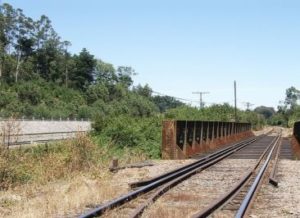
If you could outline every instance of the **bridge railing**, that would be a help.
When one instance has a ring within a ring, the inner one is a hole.
[[[178,120],[169,120],[163,122],[162,139],[162,154],[163,158],[170,159],[177,159],[184,158],[213,149],[218,146],[232,141],[252,135],[250,123],[221,122],[215,121],[200,121]]]
[[[299,121],[294,123],[293,134],[300,144],[300,121]]]

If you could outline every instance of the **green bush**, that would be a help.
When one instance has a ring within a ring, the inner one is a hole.
[[[111,140],[116,147],[120,148],[124,148],[129,147],[136,150],[140,150],[150,157],[159,158],[160,154],[161,132],[161,119],[157,117],[147,118],[133,118],[124,114],[123,116],[114,117],[109,120],[103,121],[103,119],[95,122],[94,129],[99,123],[98,122],[105,122],[102,124],[106,127],[101,130],[101,136]],[[99,124],[99,128],[103,127]]]

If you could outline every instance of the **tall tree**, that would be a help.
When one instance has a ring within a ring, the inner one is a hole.
[[[124,66],[120,66],[119,68],[118,66],[117,73],[118,77],[118,81],[124,85],[125,87],[129,88],[133,83],[132,76],[137,75],[137,74],[133,68],[132,67]]]
[[[152,92],[152,90],[148,84],[147,84],[144,86],[143,86],[139,84],[138,86],[134,87],[133,88],[133,92],[137,93],[139,95],[149,98],[151,98],[153,90]]]
[[[4,47],[5,49],[6,39],[4,31],[4,17],[2,11],[2,5],[0,5],[0,81],[2,78],[2,74],[3,64],[5,52]]]
[[[64,60],[64,55],[61,49],[61,45],[60,41],[54,38],[55,39],[50,39],[46,42],[45,43],[42,48],[37,50],[36,55],[36,65],[40,76],[48,81],[57,81],[61,83],[63,80],[64,71],[65,67]]]
[[[6,3],[5,3],[1,5],[0,22],[0,26],[1,26],[0,30],[1,38],[0,37],[1,42],[0,47],[1,51],[0,64],[1,77],[6,77],[3,79],[7,80],[10,75],[10,71],[7,71],[12,69],[10,69],[12,62],[10,61],[6,61],[6,59],[10,59],[11,58],[6,55],[10,55],[13,47],[13,42],[15,35],[16,12],[16,10],[10,5]]]
[[[116,74],[116,70],[114,68],[112,64],[108,63],[105,62],[101,60],[97,60],[96,69],[95,75],[96,77],[97,82],[103,83],[107,85],[111,85],[115,84],[118,80],[118,78]]]
[[[89,84],[90,85],[94,80],[96,63],[96,61],[93,55],[92,55],[84,48],[82,50],[79,55],[74,55],[75,68],[70,74],[70,78],[76,89],[77,88],[83,90],[85,90]]]
[[[275,113],[275,109],[272,107],[260,106],[258,107],[257,107],[253,110],[257,113],[261,114],[267,119],[268,119],[274,115]]]
[[[10,5],[6,3],[5,2],[2,6],[1,4],[1,9],[2,25],[1,23],[2,28],[1,29],[3,32],[4,33],[3,40],[4,45],[3,45],[9,55],[11,52],[11,48],[13,47],[13,43],[15,36],[15,29],[17,13],[15,9]]]
[[[18,80],[21,66],[25,59],[29,57],[32,54],[34,42],[33,35],[34,28],[33,24],[34,24],[32,19],[24,15],[22,9],[14,9],[11,5],[7,4],[3,4],[1,7],[1,34],[0,32],[1,42],[0,49],[15,58],[16,62],[15,69],[13,70],[14,74],[15,82],[19,81]],[[3,68],[5,59],[5,55],[2,54],[1,59],[1,75],[3,75]]]
[[[285,105],[289,108],[292,109],[297,105],[297,101],[299,100],[300,96],[300,90],[299,90],[292,86],[293,87],[288,88],[286,91]]]
[[[15,38],[14,45],[16,60],[15,81],[16,83],[18,80],[21,65],[26,57],[32,54],[34,42],[33,35],[34,26],[33,25],[33,20],[30,18],[26,17],[21,9],[17,9],[16,12]]]
[[[53,36],[53,32],[55,32],[53,28],[50,20],[47,16],[43,15],[42,15],[39,20],[38,20],[34,23],[35,29],[34,38],[35,36],[35,45],[37,49],[41,49],[48,40]]]
[[[168,110],[169,109],[184,106],[184,103],[180,101],[179,101],[174,98],[170,96],[158,96],[158,95],[153,97],[153,101],[157,106],[160,110],[160,112],[164,112]]]

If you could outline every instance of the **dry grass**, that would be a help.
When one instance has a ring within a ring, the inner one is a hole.
[[[102,202],[107,199],[118,196],[121,190],[116,189],[111,186],[109,180],[110,176],[108,175],[102,174],[103,178],[94,179],[89,176],[91,175],[79,174],[65,180],[53,182],[46,185],[26,185],[13,190],[10,190],[2,193],[0,199],[0,217],[64,217],[70,215],[75,215],[78,213],[82,212],[86,205],[92,204],[96,202]],[[3,205],[2,202],[10,202],[10,205]]]
[[[76,139],[65,142],[52,145],[42,145],[40,146],[22,149],[23,148],[10,150],[4,148],[0,148],[0,189],[7,189],[30,182],[31,183],[35,183],[44,184],[50,181],[53,181],[57,179],[63,178],[75,172],[82,171],[88,169],[90,171],[99,165],[101,163],[97,160],[97,156],[100,156],[103,151],[91,142],[90,138],[84,135],[78,135]]]
[[[127,186],[117,188],[111,184],[112,176],[108,169],[110,160],[113,155],[110,150],[109,146],[99,146],[94,143],[89,136],[79,134],[75,139],[51,145],[44,145],[22,149],[0,149],[0,217],[64,217],[68,215],[74,215],[85,210],[87,205],[92,204],[96,202],[100,203],[108,199],[114,198],[123,193],[127,192]],[[133,153],[129,149],[125,149],[119,164],[129,163],[143,160],[147,157],[138,153]]]
[[[155,209],[156,210],[146,210],[146,211],[143,216],[145,218],[154,218],[152,217],[159,218],[163,218],[180,217],[191,217],[197,210],[197,208],[185,207],[187,208],[180,207],[176,208],[172,207],[166,207],[166,205],[157,205]]]
[[[20,123],[16,116],[13,116],[8,119],[0,122],[0,147],[3,147],[8,148],[8,146],[12,143],[17,142],[18,138],[19,133],[20,135],[21,130]]]

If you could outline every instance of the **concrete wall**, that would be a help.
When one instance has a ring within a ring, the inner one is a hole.
[[[27,120],[6,120],[4,121],[0,121],[0,138],[1,142],[8,142],[14,144],[25,142],[29,142],[30,143],[35,141],[52,140],[56,140],[74,137],[77,134],[73,132],[83,131],[85,132],[91,130],[91,121],[55,121]]]

